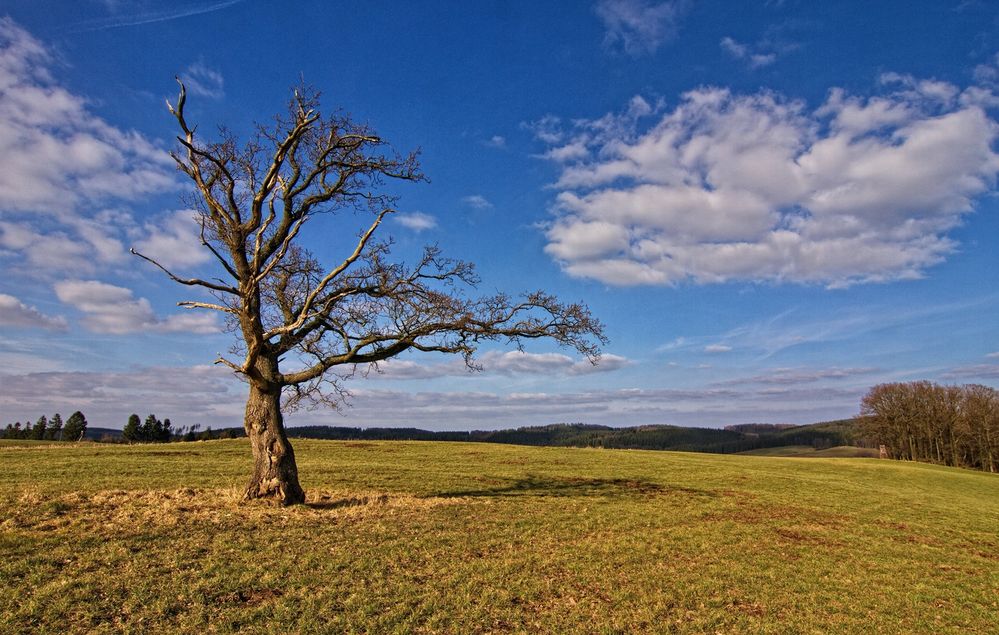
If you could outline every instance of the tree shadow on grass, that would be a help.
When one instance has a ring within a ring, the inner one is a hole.
[[[374,504],[382,505],[388,503],[388,495],[383,495],[370,497],[366,496],[358,497],[350,497],[335,499],[329,496],[323,495],[319,500],[306,502],[304,506],[318,510],[332,510],[351,507],[364,506]]]
[[[523,478],[511,480],[506,484],[484,489],[438,492],[429,497],[447,498],[464,497],[501,497],[524,496],[567,497],[599,496],[618,498],[667,496],[673,494],[716,498],[719,494],[715,491],[662,484],[646,480],[619,478],[558,478],[529,475]]]

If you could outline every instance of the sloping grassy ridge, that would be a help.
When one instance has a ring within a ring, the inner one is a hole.
[[[310,505],[287,509],[236,503],[250,464],[244,439],[159,446],[0,444],[0,459],[7,468],[0,495],[0,633],[90,632],[366,632],[993,633],[999,608],[999,476],[970,471],[872,459],[803,459],[453,443],[296,441],[296,449]]]

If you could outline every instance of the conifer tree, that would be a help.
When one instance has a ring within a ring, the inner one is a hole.
[[[46,415],[42,415],[36,422],[34,426],[31,430],[30,438],[37,440],[44,440],[48,423]]]
[[[124,439],[129,442],[137,442],[141,440],[141,435],[142,431],[139,416],[133,413],[129,418],[124,428],[122,434]]]
[[[79,411],[75,411],[67,420],[63,428],[62,435],[63,439],[69,441],[80,441],[84,436],[88,425],[85,416]]]
[[[53,440],[61,440],[63,426],[63,422],[60,413],[55,413],[49,423],[46,435],[47,438]]]
[[[162,423],[158,420],[154,414],[149,414],[145,420],[141,428],[141,441],[146,442],[152,442],[158,440],[159,431],[162,427]]]

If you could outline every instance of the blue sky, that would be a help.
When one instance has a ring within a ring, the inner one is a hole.
[[[181,198],[187,190],[167,156],[175,131],[163,100],[175,97],[175,74],[188,83],[190,119],[209,132],[222,123],[244,136],[280,110],[300,77],[322,90],[325,108],[341,108],[370,125],[402,152],[420,147],[428,183],[397,186],[399,212],[386,227],[403,259],[430,242],[479,266],[482,293],[546,288],[566,300],[584,300],[606,325],[610,342],[598,367],[543,343],[525,351],[481,350],[481,373],[469,374],[458,360],[428,355],[403,357],[350,380],[351,407],[293,413],[289,424],[408,425],[436,429],[479,429],[570,421],[619,425],[666,423],[711,426],[748,422],[809,422],[854,415],[864,392],[878,382],[917,379],[999,386],[998,257],[999,8],[988,2],[727,2],[665,1],[402,3],[287,2],[276,12],[264,0],[8,2],[0,27],[0,411],[3,424],[81,408],[94,426],[121,427],[131,412],[153,412],[180,425],[239,425],[244,387],[211,361],[232,344],[216,316],[176,308],[186,293],[127,252],[134,245],[185,273],[212,274]],[[365,220],[346,215],[324,225],[307,245],[333,261]]]

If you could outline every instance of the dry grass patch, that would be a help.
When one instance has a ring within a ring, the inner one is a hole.
[[[418,513],[437,506],[462,504],[460,497],[421,497],[397,493],[318,490],[308,493],[306,505],[284,508],[267,501],[242,502],[242,488],[184,488],[169,490],[107,490],[61,494],[47,494],[34,489],[25,491],[4,506],[9,512],[0,522],[1,530],[68,531],[83,529],[107,536],[139,528],[146,531],[180,526],[226,528],[249,524],[274,523],[282,524],[293,523],[317,524],[339,522],[374,516],[389,516],[399,513]]]

